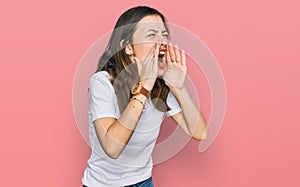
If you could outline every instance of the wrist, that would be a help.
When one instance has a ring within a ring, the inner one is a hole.
[[[141,80],[142,83],[144,88],[148,90],[150,92],[152,89],[154,85],[155,81],[154,81],[150,79],[145,79]]]
[[[185,85],[181,86],[183,87],[175,87],[169,86],[169,89],[173,92],[181,92],[185,89]]]
[[[147,98],[146,96],[140,93],[136,95],[131,96],[133,97],[131,98],[136,98],[142,101],[143,101],[144,104]]]
[[[140,81],[136,83],[135,83],[131,89],[131,94],[135,96],[136,95],[141,94],[147,97],[148,97],[150,90],[152,89],[148,83],[145,84],[145,82]]]

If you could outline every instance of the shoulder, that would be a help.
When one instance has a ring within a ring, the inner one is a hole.
[[[91,81],[97,81],[95,80],[102,81],[107,81],[105,82],[109,81],[110,83],[110,76],[108,72],[106,71],[101,71],[94,73],[91,77]]]
[[[90,84],[92,83],[99,82],[105,84],[110,84],[111,86],[110,77],[110,76],[108,72],[106,71],[100,71],[95,73],[91,76],[90,80]]]
[[[110,81],[110,76],[108,72],[106,71],[100,71],[95,73],[91,76],[90,81],[90,88],[93,88],[94,89],[98,87],[98,88],[101,87],[102,89],[106,88],[106,90],[114,90],[114,89]]]

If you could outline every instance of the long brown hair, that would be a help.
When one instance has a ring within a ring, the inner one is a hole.
[[[124,111],[132,95],[130,91],[133,85],[140,80],[136,63],[132,63],[130,59],[125,52],[124,45],[122,48],[119,43],[123,40],[122,44],[132,43],[132,37],[136,29],[136,25],[140,20],[146,16],[151,15],[156,15],[160,16],[163,21],[165,27],[169,34],[169,30],[165,18],[161,13],[155,9],[145,6],[139,6],[130,9],[123,13],[119,18],[115,26],[107,46],[104,52],[99,61],[97,69],[95,73],[102,71],[107,71],[110,75],[112,77],[110,81],[113,85],[116,94],[118,99],[118,105],[121,113]],[[170,109],[166,103],[166,99],[168,94],[170,90],[162,78],[157,78],[153,88],[151,91],[151,96],[152,102],[155,108],[160,111],[165,112]]]

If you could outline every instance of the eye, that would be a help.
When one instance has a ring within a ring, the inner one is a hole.
[[[153,36],[155,36],[155,34],[153,33],[151,34],[149,34],[148,37]]]
[[[167,38],[170,36],[167,34],[162,35]]]

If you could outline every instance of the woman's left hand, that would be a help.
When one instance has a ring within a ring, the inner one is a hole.
[[[185,54],[184,50],[179,50],[178,44],[173,47],[173,46],[170,42],[167,48],[167,67],[166,71],[163,76],[163,78],[167,86],[171,89],[180,89],[184,87],[184,84],[186,76],[187,71]]]

